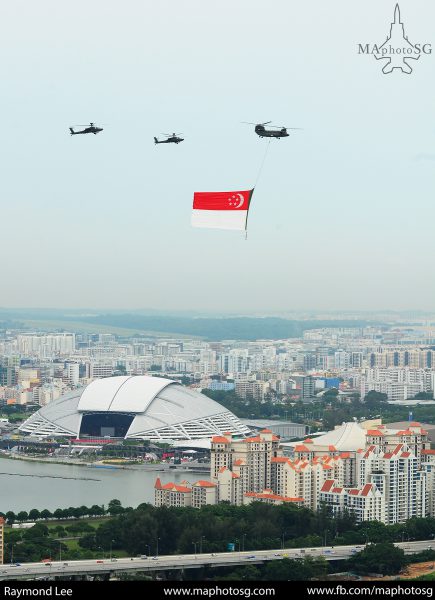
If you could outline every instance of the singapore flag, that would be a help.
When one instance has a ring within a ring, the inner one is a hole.
[[[216,192],[194,192],[192,218],[191,222],[193,227],[213,228],[245,231],[247,227],[247,221],[249,208],[252,195],[254,190],[242,191]]]

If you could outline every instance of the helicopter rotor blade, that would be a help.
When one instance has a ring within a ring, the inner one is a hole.
[[[263,123],[244,122],[242,122],[240,123],[248,124],[256,126],[260,125],[263,126],[268,124],[272,122],[270,121]]]

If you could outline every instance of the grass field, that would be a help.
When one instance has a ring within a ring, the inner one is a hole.
[[[67,331],[90,333],[109,333],[123,337],[130,337],[137,333],[142,335],[161,338],[194,339],[203,339],[199,336],[189,335],[185,334],[133,329],[112,326],[100,324],[93,324],[81,321],[45,320],[34,320],[20,319],[20,322],[32,329],[44,331],[63,329]]]

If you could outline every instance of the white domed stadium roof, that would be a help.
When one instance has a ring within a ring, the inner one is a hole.
[[[165,440],[191,440],[204,438],[229,431],[234,434],[246,435],[250,431],[234,414],[206,396],[165,378],[145,376],[122,376],[95,380],[87,386],[71,392],[41,408],[20,426],[20,431],[36,435],[69,436],[78,438],[89,437],[110,437],[130,439]]]

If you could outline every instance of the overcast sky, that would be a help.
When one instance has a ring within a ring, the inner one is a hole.
[[[331,309],[435,309],[434,245],[435,201],[435,52],[412,62],[413,74],[383,74],[381,61],[358,54],[358,43],[384,43],[393,17],[395,0],[314,0],[303,2],[292,0],[122,0],[8,0],[0,7],[1,83],[1,280],[0,306],[145,308],[252,311],[308,308]],[[283,140],[273,141],[250,207],[248,240],[239,232],[190,228],[193,192],[252,188],[268,141],[257,137],[252,128],[240,121],[267,121],[304,129]],[[410,42],[434,43],[435,4],[429,0],[400,0],[402,18]],[[105,124],[102,134],[70,137],[68,126],[93,122]],[[174,131],[183,133],[186,141],[179,145],[154,146],[152,136]]]

